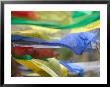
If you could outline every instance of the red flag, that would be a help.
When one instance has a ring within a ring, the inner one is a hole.
[[[28,47],[24,47],[16,46],[12,48],[12,53],[17,56],[31,55],[33,58],[48,58],[55,57],[59,54],[57,52],[52,49],[46,48],[38,48]]]
[[[38,16],[37,15],[34,11],[11,11],[11,16],[16,17],[28,19],[32,20],[36,20]]]

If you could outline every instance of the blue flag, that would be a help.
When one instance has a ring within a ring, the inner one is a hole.
[[[24,40],[22,41],[34,42],[38,44],[52,46],[59,46],[64,47],[70,49],[70,50],[78,55],[82,54],[84,51],[84,50],[90,48],[88,49],[92,49],[90,44],[96,40],[97,33],[89,32],[82,32],[80,33],[70,34],[66,35],[62,38],[59,40],[48,41],[40,39],[41,38],[36,38],[28,37],[17,35],[12,35],[11,41],[12,40],[13,41]]]

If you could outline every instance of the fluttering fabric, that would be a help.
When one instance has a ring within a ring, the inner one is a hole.
[[[49,12],[51,14],[48,14],[48,12],[34,12],[38,15],[38,18],[35,20],[31,20],[23,18],[17,17],[12,15],[11,23],[14,24],[21,24],[32,25],[36,25],[48,27],[59,29],[70,29],[84,26],[100,19],[100,15],[99,11],[95,11],[91,12],[87,11],[89,12],[81,11],[76,11],[72,12]],[[69,23],[65,24],[66,23],[61,23],[62,21],[67,22],[69,21]],[[18,12],[20,11],[16,12],[16,15]],[[66,17],[63,17],[64,16]]]
[[[80,67],[79,67],[76,65],[62,61],[59,61],[52,57],[55,57],[54,51],[40,50],[37,48],[32,47],[33,44],[47,46],[57,46],[62,48],[66,48],[78,55],[81,55],[83,52],[92,50],[92,43],[96,43],[97,40],[100,40],[99,36],[100,32],[100,12],[98,11],[12,11],[11,14],[11,40],[12,44],[19,44],[21,46],[14,46],[12,45],[12,58],[18,63],[26,67],[36,73],[36,76],[48,76],[57,77],[61,76],[62,77],[67,76],[68,72],[73,73],[73,72],[78,74],[83,75],[84,73],[83,69]],[[24,47],[22,46],[26,44],[30,44],[30,47]],[[49,52],[49,54],[45,53],[48,52]]]
[[[34,72],[36,73],[40,76],[48,76],[46,77],[50,76],[55,77],[59,77],[59,76],[63,77],[67,76],[67,70],[64,66],[59,63],[59,61],[54,58],[48,58],[47,61],[42,60],[38,59],[20,59],[14,58],[15,61],[30,69]]]
[[[84,75],[84,69],[81,67],[73,63],[71,63],[63,61],[58,61],[65,66],[68,70],[68,72],[72,74],[72,73],[76,73],[74,74],[82,76]]]
[[[95,34],[88,32],[80,32],[82,33],[71,34],[64,36],[62,39],[58,40],[48,41],[37,38],[26,37],[24,36],[16,35],[12,35],[12,39],[10,40],[15,41],[20,40],[32,42],[36,42],[38,44],[48,45],[53,46],[58,46],[65,47],[69,49],[75,53],[79,55],[82,54],[82,53],[88,46],[93,40],[95,40],[97,34]]]
[[[31,11],[11,11],[11,16],[14,17],[26,19],[32,20],[36,20],[38,17],[36,13],[37,12]]]
[[[12,25],[12,35],[19,35],[31,37],[35,37],[40,38],[45,40],[49,40],[61,38],[65,35],[68,34],[74,33],[87,32],[92,30],[96,30],[99,29],[99,21],[95,21],[97,22],[94,22],[90,24],[80,28],[77,28],[69,30],[70,29],[62,30],[52,28],[48,28],[39,26],[27,25]]]
[[[26,54],[29,58],[29,55],[32,56],[32,57],[37,59],[38,57],[38,59],[49,58],[56,57],[57,55],[57,54],[54,50],[47,48],[41,48],[43,49],[37,48],[26,46],[14,46],[16,47],[12,47],[12,54],[15,56],[24,58],[22,57],[25,56],[26,58]]]

